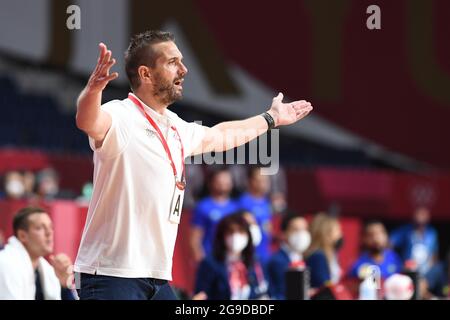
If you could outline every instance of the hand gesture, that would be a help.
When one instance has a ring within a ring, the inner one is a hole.
[[[111,51],[107,49],[106,45],[100,42],[99,47],[100,52],[98,59],[97,64],[89,79],[87,87],[90,91],[98,92],[102,91],[110,81],[115,79],[119,76],[117,72],[110,74],[110,68],[117,62],[112,56]]]
[[[274,118],[275,126],[288,125],[292,124],[298,121],[306,116],[313,109],[312,105],[308,102],[304,100],[291,102],[292,103],[283,103],[283,94],[279,93],[273,100],[270,110],[267,112]]]

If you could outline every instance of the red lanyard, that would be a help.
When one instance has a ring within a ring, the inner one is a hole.
[[[181,146],[181,157],[182,169],[181,180],[178,180],[176,167],[174,162],[167,142],[155,121],[146,113],[142,103],[132,94],[130,92],[128,98],[139,108],[156,131],[163,146],[170,161],[171,166],[176,180],[176,186],[182,191],[185,187],[184,175],[185,173],[184,150],[181,138],[175,126],[171,126],[171,129],[174,130],[177,135],[179,141]]]

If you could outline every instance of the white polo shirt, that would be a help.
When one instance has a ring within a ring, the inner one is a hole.
[[[77,272],[132,278],[148,277],[168,280],[172,280],[172,261],[178,225],[169,221],[170,207],[174,190],[175,178],[166,152],[155,130],[135,104],[129,98],[122,100],[113,100],[100,107],[111,115],[112,124],[100,148],[95,148],[94,140],[89,138],[90,145],[94,152],[94,162],[93,193],[74,269]],[[187,157],[201,142],[205,134],[205,127],[195,123],[187,123],[168,109],[163,116],[142,103],[146,111],[158,125],[166,139],[179,176],[182,170],[181,159],[181,147],[174,130],[170,129],[171,124],[177,128],[184,147],[184,153]]]

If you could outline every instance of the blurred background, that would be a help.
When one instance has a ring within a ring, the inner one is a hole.
[[[374,219],[380,220],[390,235],[408,225],[417,227],[417,208],[426,208],[425,234],[421,254],[405,254],[401,244],[394,248],[404,262],[416,259],[419,265],[423,259],[439,267],[440,279],[433,285],[428,283],[428,297],[445,297],[448,293],[450,234],[450,149],[447,145],[450,135],[450,57],[449,33],[450,3],[445,0],[424,1],[420,0],[377,1],[353,0],[214,1],[200,0],[171,1],[105,0],[0,0],[0,7],[0,218],[0,244],[12,235],[12,218],[19,208],[31,203],[37,203],[47,208],[55,227],[55,252],[64,252],[75,259],[92,189],[92,155],[87,138],[75,125],[76,100],[96,63],[99,42],[105,42],[118,62],[112,70],[119,72],[119,78],[109,84],[103,95],[103,101],[126,98],[129,89],[124,69],[123,55],[131,35],[150,29],[173,31],[189,72],[184,83],[184,99],[169,108],[187,121],[201,121],[207,127],[228,120],[245,118],[265,111],[278,91],[283,92],[286,100],[305,99],[312,102],[315,111],[304,120],[280,130],[280,173],[269,178],[264,195],[269,201],[269,218],[260,220],[254,211],[259,226],[267,238],[269,256],[278,249],[282,240],[280,223],[287,210],[303,216],[310,222],[319,211],[338,218],[345,241],[338,255],[342,274],[347,274],[360,255],[365,222]],[[216,166],[188,165],[188,187],[174,258],[174,286],[189,295],[194,292],[196,271],[203,254],[191,237],[205,237],[212,227],[195,216],[201,203],[208,195],[213,197]],[[227,165],[232,183],[224,192],[238,203],[242,196],[253,191],[248,178],[249,165]],[[381,9],[381,29],[369,30],[366,23],[370,15],[365,10],[374,3]],[[66,11],[71,4],[80,8],[80,29],[68,30],[66,23],[71,14]],[[205,209],[209,218],[215,214]]]

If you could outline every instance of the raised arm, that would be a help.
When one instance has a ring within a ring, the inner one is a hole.
[[[256,138],[268,130],[268,125],[263,116],[259,115],[243,120],[223,122],[211,128],[206,128],[206,133],[202,142],[198,148],[193,151],[192,155],[213,151],[220,152],[234,148],[244,144]],[[312,105],[308,102],[304,100],[287,103],[283,103],[283,94],[279,93],[273,100],[271,107],[267,112],[271,115],[275,122],[276,127],[295,123],[305,117],[312,109]]]
[[[111,51],[107,49],[106,45],[100,42],[99,47],[100,52],[96,67],[90,77],[86,86],[80,94],[77,101],[77,105],[76,124],[79,129],[83,131],[95,140],[97,146],[101,145],[111,125],[111,118],[109,114],[100,109],[101,104],[102,92],[108,83],[118,77],[118,73],[116,72],[109,74],[110,68],[117,62],[112,57]]]

